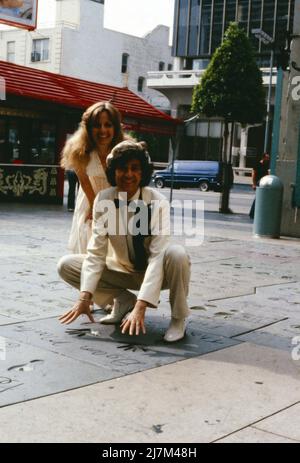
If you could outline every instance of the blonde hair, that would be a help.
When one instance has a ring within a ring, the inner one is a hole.
[[[96,145],[92,134],[92,130],[97,124],[100,114],[106,111],[111,122],[114,128],[114,135],[110,149],[125,139],[121,124],[121,116],[119,111],[110,102],[98,102],[91,106],[83,113],[79,128],[77,130],[67,141],[62,151],[61,166],[66,169],[73,168],[76,170],[84,170],[90,159],[90,152],[96,148]]]

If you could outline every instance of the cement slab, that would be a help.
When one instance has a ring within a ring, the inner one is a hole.
[[[281,283],[283,284],[255,288],[255,293],[236,297],[230,297],[222,299],[214,299],[204,304],[204,316],[207,312],[212,315],[215,313],[223,312],[227,318],[237,316],[244,317],[248,314],[272,317],[275,313],[278,318],[289,317],[294,317],[296,318],[300,316],[300,283]],[[197,307],[197,297],[194,295],[189,298],[190,305],[194,303]]]
[[[51,293],[48,288],[34,289],[32,286],[23,291],[18,289],[15,294],[11,294],[5,298],[5,302],[0,308],[0,314],[2,315],[20,320],[33,320],[60,314],[68,308],[73,305],[74,301],[78,295],[74,290],[64,289],[63,288],[56,290]]]
[[[227,337],[233,337],[242,341],[247,341],[263,345],[286,350],[291,352],[291,340],[300,334],[300,285],[298,282],[271,286],[256,289],[256,293],[252,295],[210,301],[197,305],[191,305],[198,300],[194,296],[190,298],[189,303],[193,313],[198,315],[202,329]]]
[[[202,304],[203,305],[191,305],[194,299],[190,300],[190,308],[192,313],[192,317],[198,320],[198,324],[201,328],[203,330],[224,336],[229,338],[239,336],[246,333],[258,330],[266,326],[276,324],[287,317],[275,311],[253,310],[252,306],[245,310],[242,303],[238,304],[238,301],[243,298],[234,298],[231,300],[235,303],[232,307],[226,299],[226,309],[223,305],[224,301],[215,301]]]
[[[196,297],[200,297],[207,300],[214,300],[254,293],[257,286],[265,286],[286,283],[288,279],[293,280],[292,275],[284,280],[281,275],[270,271],[270,269],[264,271],[262,268],[258,269],[251,265],[242,267],[246,264],[241,264],[239,259],[229,259],[227,260],[221,260],[216,262],[192,264],[192,270],[190,294]]]
[[[169,318],[163,314],[154,314],[150,313],[147,317],[146,322],[147,331],[146,335],[135,336],[123,335],[118,326],[86,323],[86,316],[68,326],[60,325],[57,319],[38,320],[33,322],[20,323],[0,328],[0,335],[16,341],[47,350],[60,355],[105,368],[109,372],[115,372],[120,376],[156,367],[188,358],[200,355],[240,343],[237,341],[228,339],[218,335],[201,331],[201,327],[196,320],[190,320],[187,329],[187,334],[183,340],[173,344],[163,342],[163,335],[169,323]],[[96,319],[102,318],[103,314],[95,315]]]
[[[76,388],[102,380],[107,380],[118,375],[102,367],[85,363],[35,347],[24,344],[8,338],[2,337],[1,341],[3,348],[1,353],[0,370],[0,407],[16,403],[51,394]]]
[[[6,316],[4,316],[0,314],[0,326],[3,325],[5,325],[15,323],[19,321],[19,320]]]
[[[300,342],[300,318],[294,318],[292,319],[284,320],[272,325],[262,328],[250,333],[241,336],[237,336],[235,339],[245,342],[249,342],[257,344],[271,347],[284,350],[288,352],[292,352],[293,348],[293,340],[299,339],[298,345]]]
[[[280,435],[259,430],[254,427],[247,427],[247,428],[237,432],[231,435],[217,441],[219,443],[273,443],[271,444],[278,443],[290,443],[288,444],[300,442],[295,440],[289,439]]]
[[[0,411],[1,425],[0,442],[133,442],[175,443],[213,442],[265,418],[291,405],[300,400],[300,371],[295,370],[287,353],[259,346],[244,344],[202,356],[79,389],[4,408]]]
[[[262,431],[279,434],[298,441],[300,442],[300,403],[297,404],[286,409],[260,422],[255,425],[256,428]]]

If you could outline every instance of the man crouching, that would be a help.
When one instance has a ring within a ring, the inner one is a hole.
[[[171,321],[163,339],[168,342],[176,342],[185,336],[185,320],[189,312],[187,301],[190,273],[190,262],[183,246],[170,244],[170,210],[168,201],[156,190],[146,186],[150,181],[153,169],[145,143],[128,140],[117,144],[107,158],[107,169],[106,174],[112,187],[101,191],[97,196],[94,203],[92,236],[88,246],[86,255],[66,255],[58,262],[58,272],[65,281],[80,290],[80,297],[71,310],[62,315],[59,319],[61,323],[68,324],[76,320],[79,315],[86,314],[93,323],[95,321],[90,310],[90,303],[92,299],[101,307],[113,301],[112,312],[101,319],[100,324],[121,324],[123,334],[128,331],[130,335],[146,333],[145,322],[145,314],[147,307],[157,308],[161,289],[170,289]],[[138,291],[137,298],[129,289]]]

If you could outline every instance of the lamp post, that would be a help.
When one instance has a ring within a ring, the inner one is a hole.
[[[265,128],[264,151],[267,152],[268,148],[268,142],[270,129],[271,113],[271,107],[272,85],[273,74],[274,56],[274,51],[273,46],[271,50],[270,61],[270,77],[268,90],[267,105],[266,127]],[[251,31],[255,36],[257,38],[265,44],[273,44],[275,40],[261,29],[252,29]]]

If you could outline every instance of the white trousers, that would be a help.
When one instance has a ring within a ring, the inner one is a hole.
[[[164,256],[164,279],[162,289],[170,289],[170,294],[169,298],[171,306],[172,317],[179,319],[187,317],[189,313],[187,302],[190,274],[190,260],[184,248],[179,245],[170,245],[166,250]],[[104,306],[112,301],[112,299],[118,297],[124,289],[139,290],[144,278],[144,273],[140,272],[124,273],[111,270],[105,267],[93,297],[97,305]],[[85,254],[71,254],[61,258],[58,264],[58,272],[62,279],[74,287],[80,290],[80,280],[82,264],[85,257]]]

